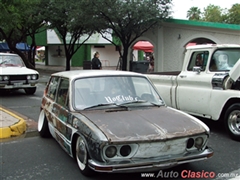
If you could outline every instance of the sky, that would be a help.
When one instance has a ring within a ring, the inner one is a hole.
[[[231,8],[233,4],[240,3],[240,0],[172,0],[173,7],[172,5],[173,14],[172,15],[174,19],[188,19],[186,18],[187,14],[187,11],[192,7],[199,7],[203,13],[204,8],[206,8],[209,4],[213,4],[214,5],[219,6],[223,9],[225,8],[229,9]]]

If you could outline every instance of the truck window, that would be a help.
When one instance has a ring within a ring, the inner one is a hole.
[[[205,71],[209,55],[209,52],[207,51],[195,51],[197,52],[193,52],[190,60],[188,66],[187,70],[190,71],[194,70],[193,69],[193,67],[198,66],[196,67],[201,67],[201,71]]]
[[[215,51],[211,59],[210,65],[209,68],[210,71],[227,71],[231,70],[234,65],[235,65],[238,60],[240,60],[240,49],[238,48],[234,48],[232,49],[220,49]]]

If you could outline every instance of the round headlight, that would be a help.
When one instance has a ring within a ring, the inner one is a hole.
[[[129,145],[125,145],[123,146],[122,146],[120,150],[120,154],[124,157],[128,156],[131,152],[131,147]]]
[[[31,75],[27,75],[27,80],[31,80]]]
[[[32,79],[35,80],[37,79],[37,75],[32,75]]]
[[[6,81],[10,80],[9,79],[9,76],[3,76],[3,80]]]
[[[111,158],[115,156],[117,152],[117,148],[114,146],[110,146],[106,149],[105,154],[108,158]]]
[[[195,147],[199,149],[202,147],[204,141],[202,137],[199,137],[195,139]]]
[[[194,139],[193,138],[189,138],[187,142],[187,149],[189,149],[193,147],[194,145]]]

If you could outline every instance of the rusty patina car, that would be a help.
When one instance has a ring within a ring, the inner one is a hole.
[[[209,135],[209,128],[203,123],[197,119],[183,112],[167,107],[153,85],[145,75],[131,72],[99,70],[78,70],[52,74],[43,96],[41,108],[38,123],[38,131],[42,137],[47,137],[51,136],[55,138],[66,152],[72,157],[76,158],[77,163],[81,172],[85,175],[90,175],[92,171],[103,172],[131,172],[157,170],[165,168],[169,168],[180,164],[208,159],[213,155],[213,150],[207,146]]]

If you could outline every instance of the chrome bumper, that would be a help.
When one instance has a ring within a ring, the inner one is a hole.
[[[187,154],[181,157],[171,158],[165,159],[159,158],[149,159],[129,160],[125,160],[117,162],[110,162],[106,163],[96,162],[90,159],[88,162],[90,168],[95,171],[100,172],[136,172],[153,171],[173,167],[181,164],[193,162],[203,160],[205,160],[213,156],[213,149],[211,148],[207,148],[203,151],[204,152]]]
[[[38,80],[29,80],[27,84],[25,81],[14,81],[8,82],[10,81],[0,82],[0,89],[15,89],[30,88],[35,87],[38,82]]]

